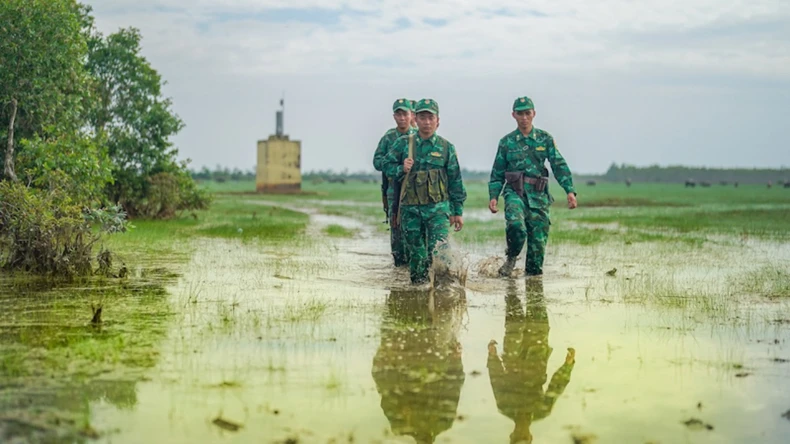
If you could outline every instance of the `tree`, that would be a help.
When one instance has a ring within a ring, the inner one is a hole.
[[[163,84],[161,77],[140,53],[141,34],[134,28],[123,29],[106,37],[96,31],[88,19],[89,31],[87,69],[94,79],[93,87],[97,100],[89,115],[89,120],[96,133],[107,140],[108,153],[113,165],[114,183],[108,187],[108,198],[120,204],[131,216],[169,217],[174,211],[149,210],[163,206],[163,202],[150,202],[152,196],[166,196],[177,200],[168,202],[177,209],[203,208],[208,202],[207,196],[196,187],[185,165],[176,161],[177,151],[169,139],[184,127],[184,122],[171,110],[171,100],[163,97],[161,89]],[[177,186],[176,193],[162,193],[163,186]]]
[[[79,127],[83,105],[88,98],[87,79],[82,64],[87,51],[86,41],[81,33],[82,20],[80,7],[75,0],[3,0],[0,4],[0,59],[2,63],[0,70],[0,120],[4,125],[5,146],[3,176],[10,180],[17,180],[14,158],[18,140],[38,134],[44,137],[51,131],[74,130]]]

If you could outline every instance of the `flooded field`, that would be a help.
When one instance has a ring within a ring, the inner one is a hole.
[[[407,270],[392,267],[386,230],[369,199],[371,185],[357,205],[347,195],[305,198],[242,197],[253,218],[263,218],[273,205],[303,212],[309,218],[300,234],[275,241],[242,236],[252,229],[239,227],[238,235],[175,237],[124,250],[129,277],[44,285],[13,276],[0,279],[0,442],[96,442],[433,443],[565,442],[572,443],[652,443],[787,442],[790,426],[790,251],[786,239],[711,231],[681,231],[643,225],[637,210],[603,212],[600,208],[579,209],[577,221],[555,206],[557,242],[551,237],[543,279],[495,277],[504,246],[502,218],[470,208],[466,238],[454,234],[453,247],[469,268],[467,284],[430,292],[410,287]],[[687,208],[648,210],[681,218]],[[98,306],[102,307],[101,322],[91,322]],[[603,221],[604,216],[635,224]],[[787,212],[786,202],[771,208]]]

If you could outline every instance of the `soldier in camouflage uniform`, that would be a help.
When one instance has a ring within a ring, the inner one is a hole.
[[[557,148],[553,138],[548,132],[534,127],[532,123],[535,113],[533,102],[527,97],[520,97],[514,101],[512,116],[516,120],[518,128],[500,139],[489,182],[489,210],[496,214],[499,195],[504,191],[507,247],[505,264],[499,270],[500,275],[509,276],[513,270],[526,239],[527,249],[525,272],[527,276],[542,275],[545,250],[550,228],[549,206],[555,201],[548,191],[548,171],[543,164],[548,160],[556,179],[567,195],[568,206],[571,210],[577,206],[576,195],[569,167]]]
[[[373,164],[376,171],[382,171],[383,160],[397,138],[404,135],[416,133],[416,129],[412,125],[414,115],[412,101],[403,98],[396,100],[393,104],[393,116],[397,126],[388,130],[380,140],[373,159]],[[408,257],[402,239],[400,228],[390,226],[391,250],[395,266],[402,266],[408,264]],[[389,216],[392,212],[395,197],[393,184],[382,172],[382,194],[385,198],[384,207],[385,214]]]
[[[409,257],[411,283],[419,284],[428,282],[428,272],[438,244],[442,248],[447,247],[445,241],[448,237],[449,225],[453,225],[458,232],[463,226],[463,204],[467,198],[454,145],[435,133],[439,123],[439,106],[433,99],[418,100],[415,110],[419,133],[411,136],[401,136],[394,144],[391,150],[385,157],[383,171],[392,180],[403,180],[404,193],[400,208],[402,235]],[[409,139],[413,142],[414,158],[409,158]]]
[[[548,378],[547,369],[548,362],[553,349],[549,345],[549,335],[550,327],[543,292],[543,280],[527,280],[526,285],[526,311],[522,306],[515,283],[510,281],[506,297],[505,331],[501,355],[497,349],[497,342],[493,340],[489,341],[487,367],[490,381],[498,410],[515,422],[515,427],[509,438],[512,443],[532,442],[531,426],[534,421],[545,419],[551,412],[554,405],[569,383],[575,363],[575,350],[568,347],[564,362],[554,373],[545,392],[543,388]]]

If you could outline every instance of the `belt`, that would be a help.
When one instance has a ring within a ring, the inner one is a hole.
[[[534,185],[541,181],[541,178],[535,178],[524,176],[524,182],[529,184]]]

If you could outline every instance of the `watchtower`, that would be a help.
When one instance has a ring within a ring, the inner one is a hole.
[[[301,141],[290,140],[288,135],[284,134],[284,99],[280,99],[280,109],[276,111],[276,127],[274,135],[270,135],[267,140],[258,140],[257,147],[256,190],[261,193],[292,193],[301,191]]]

